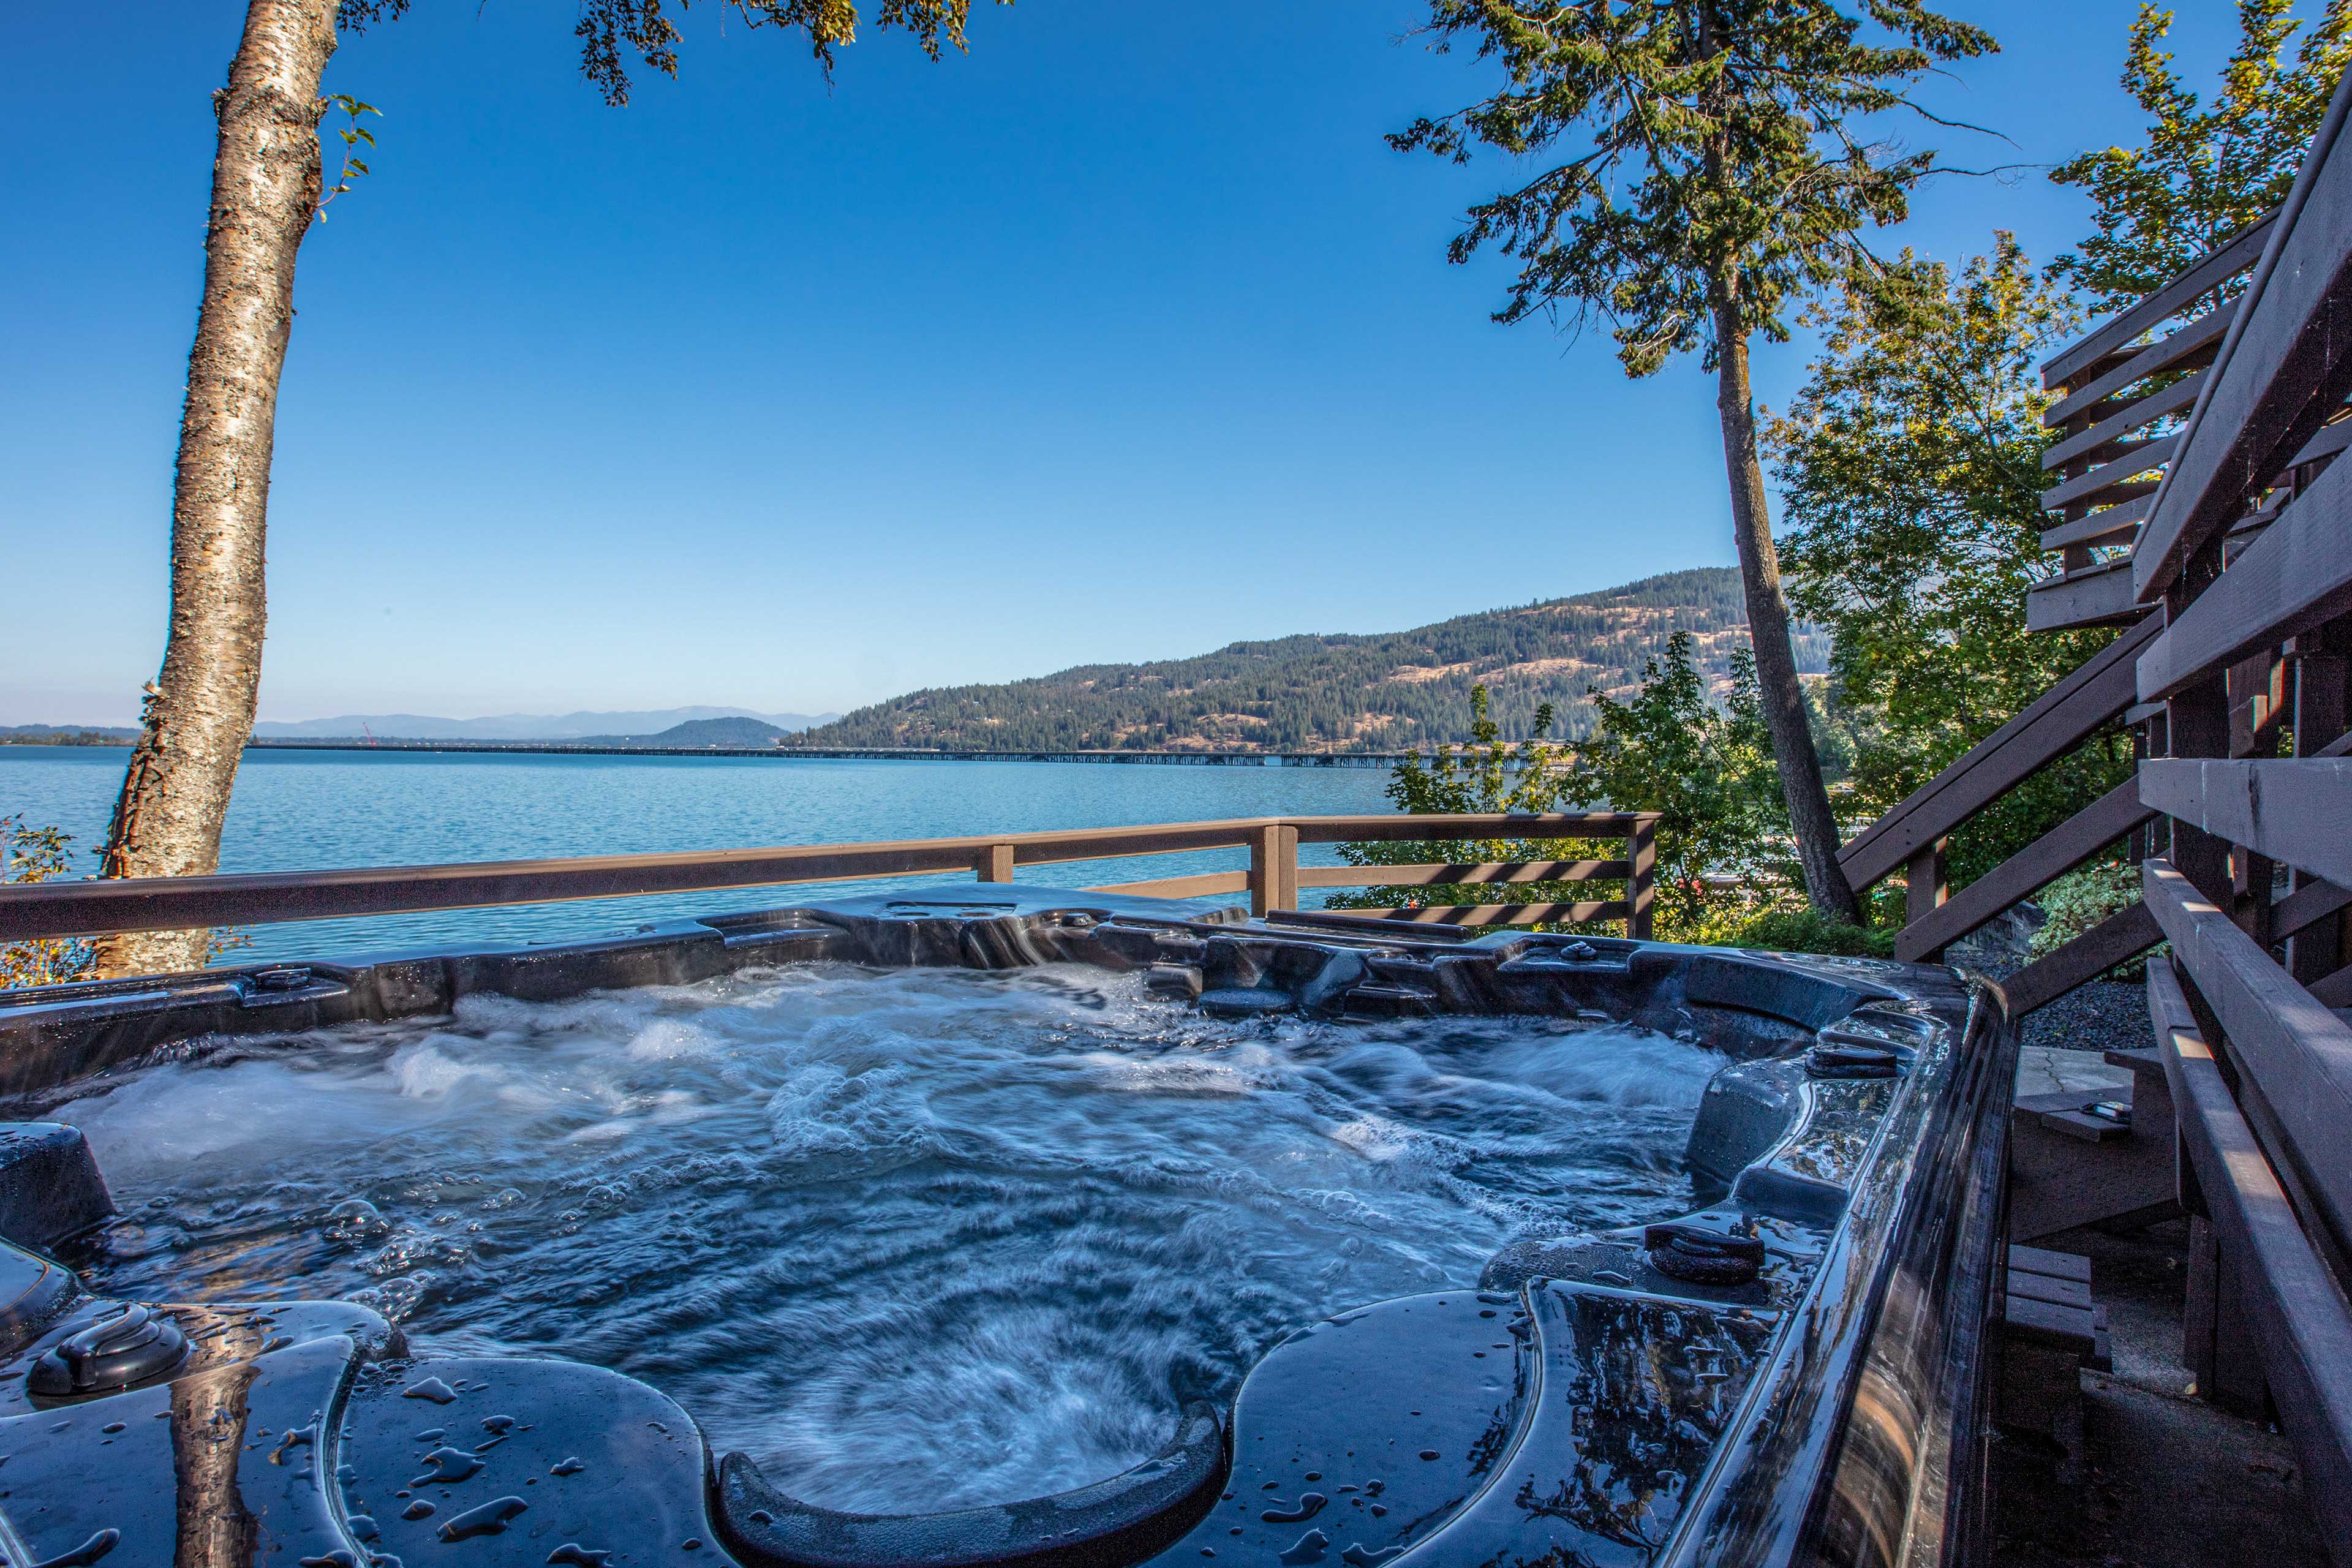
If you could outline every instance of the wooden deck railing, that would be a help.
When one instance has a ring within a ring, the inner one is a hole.
[[[2315,1511],[2338,1568],[2352,1568],[2352,467],[2334,461],[2352,439],[2352,84],[2342,83],[2291,195],[2279,209],[2048,363],[2052,525],[2042,537],[2061,568],[2028,595],[2031,629],[2123,625],[2116,642],[1845,847],[1841,862],[1857,890],[1901,874],[1911,889],[1897,955],[1928,959],[2065,872],[2126,841],[2141,868],[2143,899],[2004,982],[2011,1012],[2026,1014],[2164,941],[2172,952],[2147,964],[2150,1024],[2176,1110],[2181,1201],[2191,1214],[2186,1356],[2202,1391],[2273,1413],[2301,1455]],[[1944,888],[1942,847],[1987,806],[2105,727],[2121,725],[2135,737],[2136,775],[1955,895]]]
[[[1612,900],[1355,910],[1409,922],[1483,925],[1622,921],[1630,936],[1651,935],[1654,890],[1656,813],[1595,813],[1511,815],[1381,815],[1259,818],[874,843],[159,879],[62,881],[0,886],[0,941],[79,937],[706,890],[969,872],[983,882],[1013,882],[1020,867],[1245,847],[1248,868],[1082,889],[1174,899],[1247,893],[1254,913],[1295,910],[1299,888],[1622,881],[1622,896]],[[1299,846],[1359,841],[1545,841],[1623,838],[1627,850],[1620,858],[1545,862],[1299,867]]]

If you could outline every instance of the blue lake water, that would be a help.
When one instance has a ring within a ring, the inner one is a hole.
[[[890,762],[265,750],[245,758],[224,833],[221,870],[245,872],[906,839],[1265,816],[1386,812],[1385,772],[1360,769],[1062,763]],[[721,891],[249,928],[253,945],[226,955],[226,962],[348,956],[398,948],[573,939],[624,931],[651,919],[781,905],[845,893],[956,879],[931,878]],[[0,747],[0,813],[70,833],[83,871],[93,869],[129,753],[126,748]],[[1247,857],[1240,849],[1022,868],[1020,881],[1075,887],[1242,868]],[[1337,864],[1329,847],[1307,847],[1303,863]]]

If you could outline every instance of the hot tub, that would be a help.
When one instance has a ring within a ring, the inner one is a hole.
[[[1948,970],[1549,935],[1449,933],[1338,917],[1211,921],[1160,901],[989,887],[983,899],[872,898],[654,926],[606,942],[241,971],[19,994],[0,1008],[0,1079],[16,1117],[1,1141],[0,1551],[12,1563],[413,1562],[882,1563],[1928,1562],[1972,1549],[1981,1331],[1992,1271],[2011,1030]]]

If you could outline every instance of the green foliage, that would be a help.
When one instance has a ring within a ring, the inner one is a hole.
[[[631,84],[625,58],[634,55],[646,68],[674,78],[677,74],[680,32],[661,0],[578,0],[574,36],[580,40],[582,74],[615,107],[627,103]],[[830,79],[836,47],[854,42],[860,16],[857,0],[719,0],[721,11],[730,11],[749,27],[775,26],[803,31],[817,62]],[[872,10],[876,27],[908,30],[929,58],[939,59],[945,46],[961,51],[971,0],[877,0]],[[395,20],[408,11],[412,0],[337,0],[337,27],[342,33],[355,36],[375,22]],[[692,0],[675,0],[675,11],[686,13]]]
[[[2137,867],[2121,862],[2088,865],[2054,880],[2037,896],[2047,920],[2032,939],[2030,952],[2035,959],[2052,953],[2110,917],[2141,901],[2141,874]],[[2135,981],[2144,978],[2146,955],[2142,955],[2111,972],[2108,978]],[[2170,952],[2168,943],[2154,950],[2158,955]]]
[[[1780,541],[1791,605],[1832,633],[1832,706],[1857,731],[1848,804],[1864,819],[1881,815],[2032,701],[2114,637],[2108,629],[2028,635],[2021,606],[2041,559],[2044,393],[2036,366],[2079,325],[2069,299],[2042,281],[2008,235],[1958,272],[1906,254],[1885,268],[1856,270],[1839,296],[1808,318],[1824,331],[1824,349],[1786,416],[1768,421],[1767,435],[1792,531]],[[2096,739],[1996,803],[1955,837],[1948,865],[1962,885],[2120,782],[2131,766],[2126,743],[2109,735]]]
[[[2102,313],[2134,304],[2284,199],[2325,114],[2338,77],[2352,60],[2352,0],[2327,0],[2319,20],[2287,55],[2299,26],[2292,0],[2239,0],[2240,41],[2222,74],[2221,89],[2209,105],[2183,85],[2161,47],[2174,14],[2144,2],[2131,27],[2122,83],[2149,118],[2145,145],[2087,151],[2053,170],[2053,180],[2084,188],[2095,202],[2094,231],[2075,254],[2059,257],[2052,270],[2084,289],[2092,309]]]
[[[1656,917],[1659,932],[1669,939],[1688,940],[1708,900],[1707,877],[1739,877],[1755,885],[1796,885],[1784,805],[1747,654],[1736,656],[1724,707],[1710,704],[1706,684],[1692,659],[1688,637],[1671,638],[1662,658],[1646,663],[1640,692],[1622,703],[1597,692],[1598,721],[1561,775],[1563,796],[1594,807],[1660,812]]]
[[[1870,0],[1874,43],[1858,19],[1827,0],[1610,0],[1563,5],[1546,0],[1433,0],[1425,32],[1442,52],[1466,39],[1505,70],[1504,89],[1448,116],[1421,119],[1389,140],[1399,150],[1424,150],[1465,163],[1481,142],[1514,159],[1532,158],[1573,134],[1576,154],[1472,209],[1449,254],[1460,263],[1491,243],[1521,265],[1498,321],[1517,321],[1540,310],[1580,320],[1596,313],[1612,323],[1628,374],[1649,375],[1674,353],[1704,348],[1712,364],[1719,310],[1731,332],[1786,341],[1789,304],[1851,264],[1857,230],[1904,219],[1910,188],[1936,167],[1932,153],[1901,154],[1855,139],[1846,121],[1912,107],[1903,89],[1941,63],[1992,51],[1990,35],[1927,10],[1918,0]]]
[[[1549,739],[1555,716],[1548,704],[1538,709],[1525,743],[1507,742],[1491,714],[1484,685],[1471,690],[1471,739],[1465,746],[1440,746],[1426,765],[1415,755],[1397,763],[1386,792],[1402,813],[1443,815],[1538,813],[1562,809],[1563,752]],[[1342,860],[1357,866],[1506,863],[1600,858],[1602,851],[1584,840],[1496,840],[1381,841],[1340,844]],[[1594,897],[1588,883],[1533,882],[1384,887],[1335,893],[1326,906],[1334,909],[1564,902]],[[1622,841],[1610,841],[1610,852],[1622,852]]]
[[[94,944],[87,941],[44,939],[0,944],[0,990],[63,984],[89,977],[93,961]],[[53,826],[28,827],[21,816],[0,816],[0,882],[37,883],[66,875],[70,866],[70,836]]]
[[[1736,571],[1708,567],[1664,574],[1606,591],[1467,616],[1412,630],[1368,636],[1310,635],[1235,644],[1202,657],[1135,665],[1088,665],[1020,682],[915,690],[788,741],[787,744],[938,747],[951,750],[1147,749],[1392,751],[1462,741],[1471,687],[1483,685],[1504,737],[1527,738],[1538,710],[1549,704],[1564,734],[1578,735],[1592,721],[1586,687],[1629,690],[1643,665],[1675,632],[1691,633],[1703,670],[1720,678],[1733,647],[1744,641],[1745,610]],[[1799,639],[1799,653],[1818,669],[1828,657],[1825,639],[1811,634]]]
[[[1892,959],[1900,921],[1899,914],[1892,923],[1881,920],[1867,928],[1838,921],[1807,906],[1768,907],[1758,912],[1737,903],[1716,906],[1685,940],[1703,944],[1765,951]]]
[[[1876,952],[1892,942],[1891,931],[1863,931],[1801,909],[1785,811],[1747,657],[1736,656],[1720,705],[1712,701],[1687,636],[1677,636],[1644,666],[1640,690],[1626,701],[1594,693],[1600,717],[1592,732],[1570,751],[1549,742],[1545,714],[1527,744],[1506,742],[1489,715],[1483,688],[1472,691],[1472,744],[1441,749],[1428,764],[1407,758],[1395,770],[1387,794],[1403,812],[1448,814],[1594,809],[1658,811],[1655,930],[1662,940],[1825,952]],[[1623,840],[1362,842],[1339,846],[1342,858],[1354,865],[1501,862],[1622,857]],[[1597,896],[1591,882],[1387,887],[1332,897],[1332,909],[1572,901]]]
[[[322,120],[329,110],[340,110],[347,116],[349,123],[335,132],[344,146],[342,164],[335,184],[325,191],[316,206],[317,215],[323,222],[327,207],[341,195],[351,191],[352,179],[370,174],[370,165],[357,154],[362,143],[372,151],[376,145],[373,133],[360,121],[361,114],[381,114],[381,110],[347,94],[331,94],[321,97],[318,101]]]

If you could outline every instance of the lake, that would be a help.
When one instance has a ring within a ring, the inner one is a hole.
[[[908,839],[1266,816],[1387,812],[1386,773],[1365,769],[1071,763],[891,762],[372,752],[253,751],[244,760],[223,837],[221,870],[245,872]],[[224,962],[329,958],[400,948],[576,939],[624,931],[649,920],[782,904],[944,879],[931,878],[682,894],[253,927],[253,946],[229,953]],[[129,752],[127,748],[0,746],[0,814],[62,828],[74,838],[78,872],[94,870]],[[1071,887],[1242,868],[1247,854],[1237,849],[1021,868],[1021,882]],[[1302,864],[1337,864],[1326,845],[1301,848]]]

